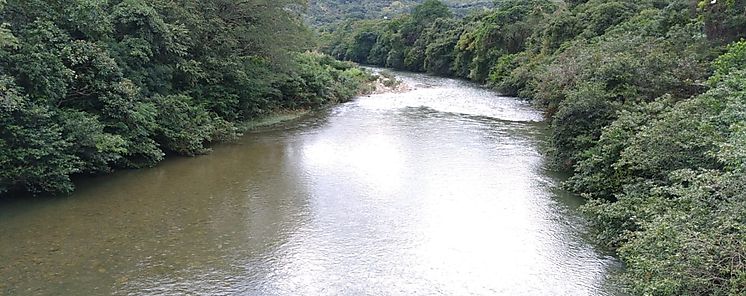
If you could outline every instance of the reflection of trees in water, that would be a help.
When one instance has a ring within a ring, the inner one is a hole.
[[[281,245],[296,226],[298,213],[303,211],[303,186],[284,171],[286,148],[282,141],[250,136],[241,144],[220,146],[216,153],[196,158],[172,159],[155,168],[135,171],[124,171],[108,177],[96,178],[81,186],[80,190],[68,199],[42,201],[31,206],[26,205],[7,215],[1,230],[5,244],[12,242],[12,246],[3,247],[0,256],[6,262],[0,272],[3,278],[9,279],[5,284],[21,291],[29,287],[40,291],[79,294],[97,285],[105,295],[115,291],[139,293],[160,287],[174,287],[175,283],[204,283],[184,287],[204,289],[210,287],[209,282],[218,278],[244,276],[242,264]]]
[[[612,260],[601,258],[580,237],[570,205],[551,191],[557,180],[547,175],[538,146],[544,140],[540,123],[502,120],[480,113],[485,102],[498,104],[502,101],[480,95],[481,91],[448,81],[447,88],[466,88],[459,92],[471,99],[455,100],[464,107],[450,113],[428,105],[432,98],[401,94],[402,106],[370,104],[387,96],[366,97],[284,125],[249,132],[239,143],[219,146],[214,153],[202,157],[171,160],[154,169],[124,172],[83,187],[74,198],[48,208],[36,209],[8,222],[33,227],[8,237],[24,241],[34,231],[45,234],[43,245],[19,244],[36,252],[46,252],[45,245],[62,242],[65,256],[49,255],[49,267],[62,266],[63,258],[75,257],[59,271],[62,279],[75,278],[79,283],[27,282],[50,290],[74,293],[99,285],[120,294],[200,293],[271,294],[278,291],[311,295],[334,291],[362,294],[375,289],[438,293],[468,288],[533,288],[575,292],[598,287]],[[49,215],[58,211],[73,214],[54,225],[36,215]],[[30,258],[19,267],[36,271]],[[27,221],[39,218],[48,230]],[[13,250],[10,256],[33,256]],[[501,283],[485,276],[499,274]],[[427,89],[437,93],[442,84]],[[497,105],[508,110],[516,105]],[[537,277],[524,279],[530,273]]]
[[[287,148],[283,140],[272,136],[260,135],[250,135],[239,144],[222,146],[213,154],[189,161],[194,163],[164,168],[171,176],[154,192],[168,192],[187,197],[186,204],[177,204],[177,208],[182,207],[186,215],[170,215],[166,223],[170,228],[179,230],[169,235],[170,241],[180,243],[174,246],[159,242],[155,247],[159,249],[175,249],[162,255],[156,263],[175,265],[172,270],[153,269],[153,274],[139,275],[140,282],[130,281],[130,287],[123,286],[122,291],[142,291],[160,287],[178,287],[186,291],[199,292],[229,290],[233,289],[244,290],[247,284],[258,280],[254,278],[263,274],[251,270],[270,270],[264,265],[268,255],[287,242],[288,237],[303,219],[298,215],[305,212],[303,203],[305,194],[302,184],[285,171]],[[180,188],[174,193],[174,187]]]

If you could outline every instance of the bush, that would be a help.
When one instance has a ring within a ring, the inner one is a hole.
[[[311,36],[294,10],[294,0],[267,6],[257,10],[258,1],[223,2],[186,0],[170,1],[127,0],[109,4],[92,1],[8,1],[0,0],[0,92],[2,96],[0,120],[0,193],[16,189],[42,193],[65,193],[72,190],[71,175],[105,173],[117,168],[136,168],[153,166],[163,159],[165,151],[183,155],[207,153],[212,142],[233,140],[239,135],[235,124],[279,109],[319,107],[327,103],[348,99],[356,93],[367,77],[350,64],[336,61],[327,56],[300,53],[307,50]],[[368,55],[365,42],[376,42],[377,35],[357,34],[359,55]],[[230,11],[233,19],[228,26],[224,14],[215,11]],[[283,38],[276,38],[272,32],[283,32]]]
[[[164,149],[175,152],[181,155],[194,156],[192,155],[203,154],[210,150],[204,146],[211,141],[215,129],[211,117],[205,109],[195,103],[191,97],[184,95],[177,95],[163,96],[157,95],[153,99],[158,110],[157,125],[158,125],[155,136],[156,140],[161,144]]]
[[[5,75],[0,80],[0,91],[3,95],[1,99],[0,112],[0,154],[0,193],[13,189],[24,189],[33,193],[46,192],[70,192],[74,188],[69,176],[80,169],[81,163],[79,159],[70,153],[71,143],[67,141],[62,134],[62,129],[54,120],[54,115],[48,108],[30,102],[27,97],[20,94],[20,89]]]

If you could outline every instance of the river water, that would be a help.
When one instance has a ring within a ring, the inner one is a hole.
[[[193,158],[173,158],[152,169],[126,171],[81,181],[75,194],[65,198],[24,199],[0,203],[0,295],[616,295],[608,276],[620,268],[618,261],[598,251],[586,238],[588,231],[577,209],[582,200],[557,189],[560,178],[550,170],[541,152],[547,138],[541,114],[517,99],[502,97],[466,82],[413,74],[400,74],[414,91],[366,96],[285,124],[248,132],[239,143],[218,146],[210,155]]]

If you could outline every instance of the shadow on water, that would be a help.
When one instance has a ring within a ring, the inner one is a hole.
[[[540,114],[525,102],[500,96],[462,81],[399,73],[407,83],[422,86],[408,93],[367,96],[278,125],[251,130],[237,143],[217,146],[210,155],[191,158],[173,158],[152,169],[117,172],[111,176],[82,179],[76,192],[69,197],[5,200],[0,210],[0,294],[77,295],[83,294],[148,295],[194,294],[305,295],[619,295],[608,276],[621,267],[615,259],[598,251],[584,236],[590,231],[577,209],[583,201],[558,188],[563,176],[550,171],[541,150],[548,136]]]
[[[242,144],[219,146],[213,154],[189,159],[170,159],[153,169],[119,172],[111,176],[94,178],[81,182],[77,192],[70,197],[53,199],[44,198],[25,202],[16,201],[0,210],[3,226],[0,230],[5,245],[0,250],[0,273],[16,294],[40,293],[77,294],[94,291],[104,294],[115,293],[120,290],[155,293],[158,286],[161,291],[210,291],[210,281],[230,284],[226,277],[231,274],[242,274],[243,270],[232,265],[251,254],[265,252],[283,243],[284,238],[296,227],[305,206],[303,187],[283,177],[286,167],[282,145],[269,141],[262,141],[250,147],[256,154],[241,153],[246,146]],[[274,183],[271,187],[256,186],[262,182]],[[222,270],[217,275],[209,270]]]

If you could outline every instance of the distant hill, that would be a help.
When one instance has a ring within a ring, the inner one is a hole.
[[[413,7],[425,1],[426,0],[320,0],[309,0],[309,5],[307,15],[307,19],[311,25],[324,25],[350,19],[375,19],[395,16],[400,14],[409,12]],[[493,6],[493,0],[443,0],[444,3],[448,5],[456,16],[462,16],[466,15],[471,11],[489,8]]]

